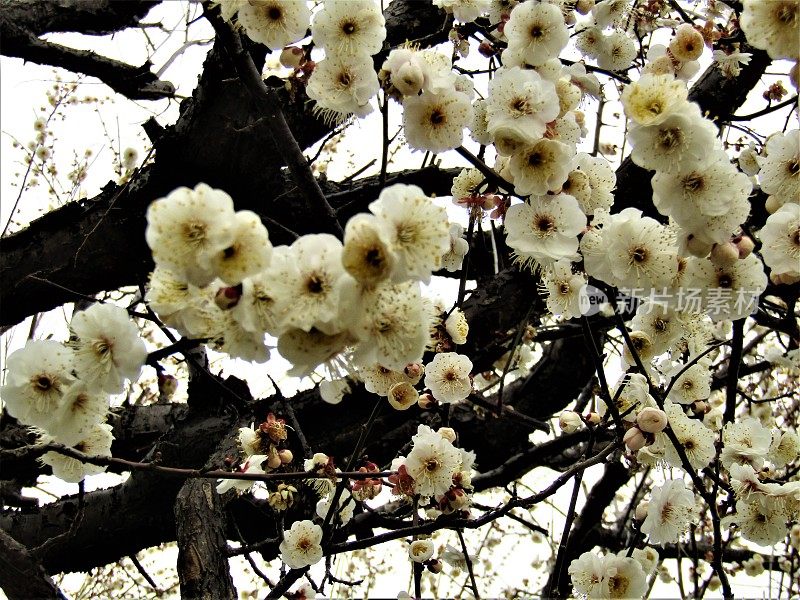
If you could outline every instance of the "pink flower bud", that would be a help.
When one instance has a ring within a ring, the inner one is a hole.
[[[593,425],[598,425],[601,421],[601,417],[598,413],[594,412],[593,412],[586,414],[585,421]]]
[[[646,445],[647,441],[641,430],[636,427],[634,427],[627,430],[623,438],[625,444],[632,452],[636,452]]]
[[[287,464],[292,462],[293,458],[293,453],[288,449],[282,449],[278,451],[279,458],[282,464]]]
[[[736,244],[739,252],[739,258],[743,259],[751,254],[755,246],[755,244],[751,238],[747,236],[743,236]]]
[[[638,428],[645,432],[654,434],[664,430],[668,422],[668,418],[665,412],[659,409],[651,407],[646,407],[639,412],[636,420]]]
[[[727,242],[722,244],[715,244],[712,249],[711,254],[711,259],[716,265],[725,266],[729,266],[735,263],[739,258],[739,249],[733,242]]]
[[[420,395],[418,402],[419,407],[423,409],[423,410],[427,410],[437,405],[438,404],[434,397],[429,393],[424,393]]]
[[[221,288],[216,292],[214,300],[216,305],[222,310],[227,310],[237,305],[241,297],[242,291],[241,286],[235,286],[231,287],[225,287]]]
[[[280,56],[280,63],[285,67],[295,69],[300,68],[305,59],[305,53],[301,47],[290,46],[283,49]]]

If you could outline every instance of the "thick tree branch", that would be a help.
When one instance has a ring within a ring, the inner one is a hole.
[[[26,547],[15,540],[0,528],[0,586],[10,600],[39,600],[60,598],[59,590],[45,572],[41,565],[31,554]]]
[[[0,0],[0,11],[7,19],[39,36],[45,33],[74,32],[89,35],[107,35],[126,28],[136,26],[139,22],[161,0],[129,0],[122,2],[115,0],[73,0],[69,2],[48,0]]]
[[[74,49],[40,39],[33,33],[11,20],[8,14],[0,13],[0,35],[3,41],[1,49],[2,54],[41,64],[49,65],[98,78],[115,91],[131,99],[157,99],[174,96],[175,88],[171,83],[162,81],[151,71],[149,62],[139,67],[105,57],[91,51]]]

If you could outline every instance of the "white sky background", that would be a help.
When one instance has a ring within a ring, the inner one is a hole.
[[[79,196],[93,197],[110,180],[116,180],[113,154],[132,146],[143,160],[148,143],[140,125],[153,115],[163,125],[174,123],[178,115],[178,100],[131,101],[117,96],[104,85],[86,78],[80,85],[75,97],[110,97],[109,102],[72,105],[62,112],[67,118],[51,122],[49,129],[56,141],[53,156],[61,181],[72,168],[73,157],[83,158],[87,149],[92,151],[87,178],[75,195],[67,186],[56,201],[43,184],[24,193],[9,231],[14,231],[57,205]],[[214,35],[210,25],[200,17],[186,33],[185,3],[165,2],[155,7],[143,22],[161,22],[167,30],[176,30],[170,37],[155,28],[146,30],[158,48],[149,52],[142,29],[134,29],[103,37],[63,34],[47,36],[49,40],[77,48],[90,49],[137,66],[149,58],[157,71],[173,59],[160,78],[175,83],[179,95],[190,96],[202,67],[202,61],[210,45],[192,45],[179,52],[187,41],[208,40]],[[19,193],[18,185],[25,171],[23,150],[12,147],[15,139],[24,146],[35,138],[34,119],[48,115],[38,109],[47,105],[45,93],[54,83],[54,69],[2,57],[0,86],[0,228],[5,226]],[[498,546],[480,552],[479,559],[490,556],[502,578],[493,580],[479,576],[485,569],[476,564],[476,574],[483,593],[496,596],[507,586],[521,586],[522,577],[534,575],[530,563],[535,559],[546,560],[550,554],[546,544],[520,543],[521,539],[530,543],[529,531],[505,521],[503,528],[517,533],[503,536]],[[350,127],[326,173],[331,180],[341,179],[377,157],[376,163],[363,174],[378,173],[381,153],[380,116],[377,112]],[[391,542],[374,550],[381,559],[400,567],[392,576],[382,578],[370,594],[391,597],[409,586],[410,565],[402,542]],[[52,311],[37,329],[37,338],[52,334],[58,339],[65,339],[70,309]],[[768,592],[766,575],[756,580],[738,574],[733,580],[738,595],[765,596]],[[2,336],[2,358],[24,344],[30,326],[25,324]],[[563,520],[557,509],[541,505],[535,512],[539,524],[550,522],[559,539]],[[401,150],[389,171],[420,166],[423,154]],[[282,376],[286,364],[275,361],[269,369],[288,396],[299,384]],[[555,477],[551,470],[539,469],[524,479],[527,484],[538,490]],[[589,134],[581,150],[590,152],[594,129],[592,105],[584,107]],[[621,108],[609,105],[604,116],[605,124],[622,125]],[[55,493],[74,493],[78,487],[50,478],[44,478]],[[621,127],[604,127],[601,141],[621,144]],[[754,122],[765,133],[780,130],[784,124],[765,117]],[[757,93],[737,112],[744,114],[762,109],[764,102]],[[246,363],[236,361],[225,365],[225,371],[244,376],[253,369]],[[443,166],[468,166],[454,151],[439,156]],[[572,484],[567,484],[552,500],[556,507],[567,507]],[[472,552],[479,547],[486,531],[466,532],[468,546]],[[399,106],[392,103],[390,136],[398,129],[401,114]],[[653,596],[676,596],[677,588],[657,583]],[[115,476],[93,478],[86,489],[105,486],[119,479]],[[270,393],[269,385],[258,388],[253,381],[265,381],[265,377],[250,378],[252,392],[258,397]],[[462,66],[482,68],[486,61],[474,49],[469,61]],[[436,542],[459,546],[454,532],[442,532]],[[452,281],[434,291],[453,302]],[[583,481],[592,484],[603,470],[598,466],[588,470]],[[452,218],[464,219],[464,210],[447,204]],[[239,587],[245,584],[242,566],[233,568]],[[76,590],[83,575],[72,577],[65,590]],[[174,551],[160,558],[170,569],[174,564]],[[527,589],[537,593],[544,581],[533,579]],[[64,81],[75,81],[74,73],[60,72]],[[341,570],[348,559],[339,556],[336,563]],[[196,5],[189,7],[196,17],[203,11]],[[473,149],[478,146],[467,137],[464,145]],[[611,98],[616,97],[611,85],[605,86]],[[775,64],[770,72],[788,70]],[[710,62],[710,51],[706,50],[703,59]],[[478,87],[485,90],[485,81]]]

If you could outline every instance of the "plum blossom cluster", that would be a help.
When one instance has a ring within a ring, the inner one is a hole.
[[[66,344],[52,340],[28,341],[24,347],[8,356],[6,384],[0,388],[0,394],[8,414],[37,432],[39,443],[58,443],[92,456],[109,456],[113,439],[112,427],[105,422],[109,411],[110,395],[122,392],[126,380],[136,382],[147,357],[147,350],[137,327],[129,318],[126,310],[115,305],[98,303],[74,314],[70,326],[72,336]],[[81,482],[86,476],[103,472],[105,467],[88,464],[52,451],[44,454],[40,460],[51,467],[54,475],[68,482]]]
[[[420,507],[429,508],[429,515],[448,514],[469,509],[473,466],[475,459],[475,453],[455,447],[456,432],[449,428],[440,428],[437,432],[425,425],[419,425],[417,432],[412,438],[412,447],[407,456],[400,456],[392,462],[392,470],[398,473],[390,477],[394,494],[406,498],[419,497]]]

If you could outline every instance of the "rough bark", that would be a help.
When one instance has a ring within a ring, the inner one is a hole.
[[[26,547],[16,541],[0,528],[0,586],[10,600],[39,600],[60,598],[59,590],[45,572],[41,564],[34,558]]]
[[[192,479],[185,483],[178,494],[175,505],[176,533],[179,551],[177,564],[182,599],[216,598],[221,600],[237,598],[237,594],[231,577],[225,552],[227,545],[223,527],[225,521],[223,509],[220,498],[215,489],[215,481]]]

